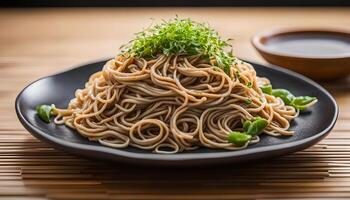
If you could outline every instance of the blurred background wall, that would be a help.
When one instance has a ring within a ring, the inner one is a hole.
[[[104,7],[108,7],[113,6],[117,7],[122,6],[129,6],[131,7],[144,6],[202,6],[200,7],[209,6],[350,6],[350,0],[100,0],[102,1],[96,0],[4,0],[0,2],[0,6],[5,7],[97,7],[95,6]]]

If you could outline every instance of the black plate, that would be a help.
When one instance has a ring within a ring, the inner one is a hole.
[[[77,88],[83,88],[85,83],[90,75],[95,72],[100,70],[106,61],[103,61],[85,65],[54,75],[40,79],[26,87],[18,96],[16,100],[16,111],[19,119],[25,128],[36,137],[51,144],[58,149],[86,157],[141,164],[152,165],[166,165],[170,166],[191,165],[214,164],[233,162],[240,162],[255,159],[267,158],[298,151],[313,145],[327,135],[335,124],[338,114],[338,107],[334,99],[326,90],[316,83],[303,76],[285,69],[277,67],[268,67],[253,63],[258,75],[268,77],[275,88],[286,88],[296,95],[304,95],[315,96],[320,100],[314,107],[303,113],[296,119],[292,121],[291,129],[297,133],[291,137],[274,137],[263,135],[259,143],[252,145],[245,149],[236,151],[218,150],[203,148],[194,151],[184,152],[172,155],[167,155],[155,154],[150,151],[142,150],[130,147],[125,149],[115,149],[103,146],[96,142],[92,142],[81,136],[74,130],[63,125],[47,124],[40,120],[37,116],[35,110],[35,106],[39,104],[54,104],[58,107],[64,108],[74,96],[74,93]]]

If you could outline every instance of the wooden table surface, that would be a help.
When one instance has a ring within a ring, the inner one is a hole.
[[[86,160],[59,151],[33,137],[21,126],[15,114],[14,105],[15,98],[21,89],[34,80],[66,69],[79,64],[116,55],[119,46],[132,38],[133,33],[150,24],[150,18],[160,19],[173,17],[177,14],[181,17],[189,17],[201,21],[207,21],[225,37],[234,38],[233,44],[237,56],[257,62],[264,63],[250,44],[249,38],[258,31],[281,27],[331,27],[345,29],[350,29],[350,8],[344,8],[202,8],[118,8],[108,9],[83,8],[79,9],[16,9],[0,10],[0,163],[0,199],[142,199],[280,199],[284,198],[299,199],[306,197],[313,199],[350,198],[350,78],[323,84],[336,98],[341,110],[337,124],[329,136],[318,144],[301,152],[271,160],[251,164],[218,166],[210,169],[205,168],[179,169],[144,168]]]

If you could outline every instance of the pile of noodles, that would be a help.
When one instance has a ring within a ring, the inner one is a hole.
[[[269,84],[269,79],[257,77],[256,72],[250,64],[238,60],[230,69],[230,73],[226,73],[221,69],[214,66],[200,55],[194,56],[179,55],[167,56],[160,53],[155,59],[146,59],[123,54],[107,62],[102,70],[92,75],[86,84],[84,89],[77,90],[67,109],[56,109],[55,123],[64,124],[76,130],[82,135],[93,141],[97,141],[104,145],[115,148],[124,148],[131,146],[138,148],[151,150],[157,153],[175,153],[187,150],[192,150],[202,146],[212,148],[233,150],[245,148],[250,144],[259,142],[259,136],[255,136],[250,142],[243,146],[238,147],[227,141],[228,134],[233,131],[242,131],[242,123],[255,117],[259,116],[267,120],[268,124],[263,133],[274,136],[287,135],[293,135],[293,131],[288,131],[290,120],[298,116],[298,112],[294,107],[285,105],[281,99],[262,92],[258,85]]]

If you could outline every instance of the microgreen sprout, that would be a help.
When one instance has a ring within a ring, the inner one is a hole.
[[[164,21],[161,23],[148,28],[143,31],[136,34],[136,38],[122,47],[122,52],[128,52],[140,57],[151,58],[155,57],[159,54],[172,55],[179,54],[192,55],[201,54],[210,61],[213,66],[217,66],[223,69],[228,75],[232,65],[236,60],[231,51],[224,51],[228,47],[232,49],[230,44],[227,42],[230,40],[224,40],[220,38],[219,34],[208,25],[209,24],[195,22],[190,19],[181,19],[177,17],[176,18],[168,21]]]

